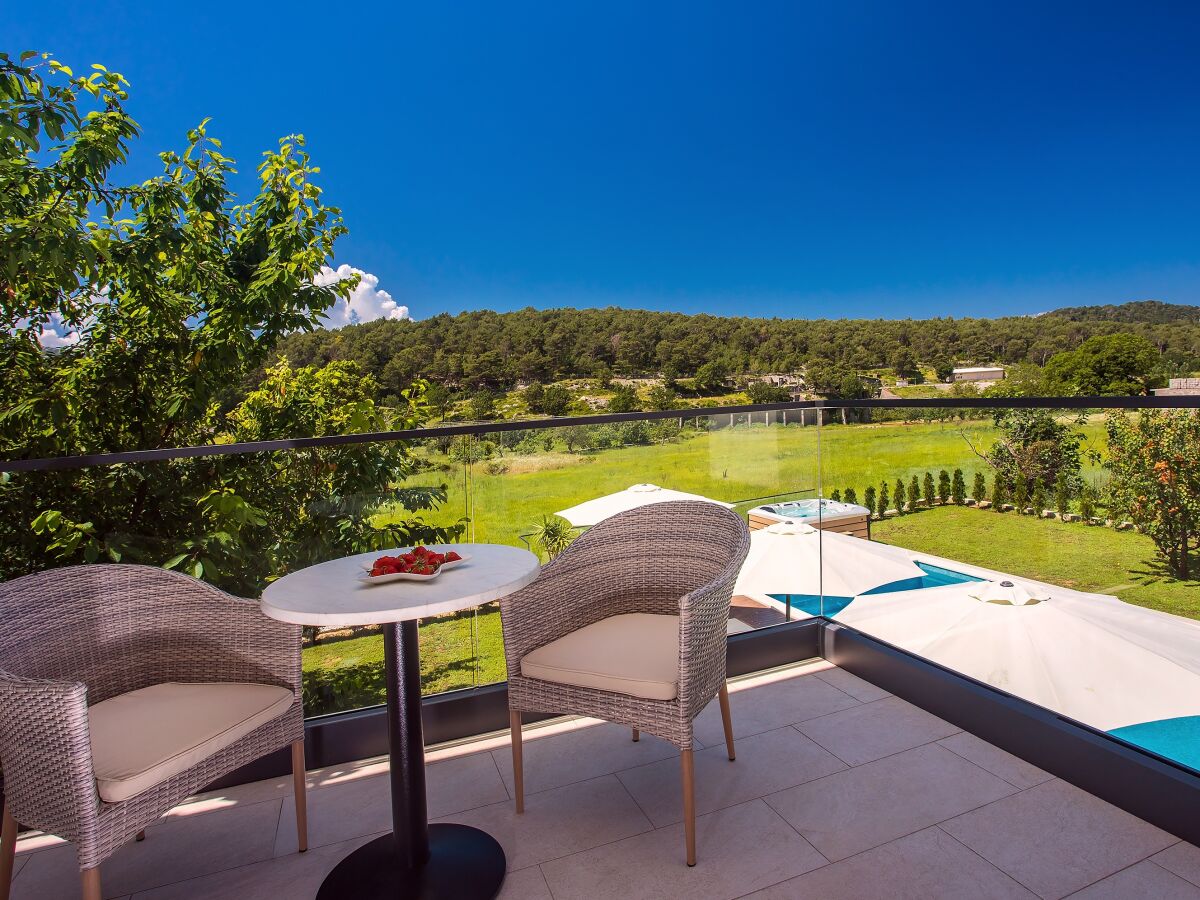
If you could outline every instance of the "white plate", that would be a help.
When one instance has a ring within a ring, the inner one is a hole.
[[[459,560],[445,562],[432,574],[402,573],[374,576],[369,575],[371,566],[364,564],[364,572],[357,576],[357,580],[365,584],[372,585],[381,584],[396,581],[430,581],[438,577],[442,572],[459,566],[469,561],[469,555],[461,554]]]

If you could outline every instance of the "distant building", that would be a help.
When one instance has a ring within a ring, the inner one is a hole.
[[[995,382],[1005,379],[1005,369],[1001,366],[992,366],[990,367],[970,367],[953,369],[951,378],[951,382]]]
[[[1160,396],[1200,396],[1200,378],[1170,378],[1168,388],[1154,389],[1154,394]]]

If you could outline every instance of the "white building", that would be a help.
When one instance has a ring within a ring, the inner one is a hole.
[[[988,366],[986,367],[976,367],[954,368],[951,377],[951,382],[995,382],[1005,379],[1005,369],[1001,366]]]

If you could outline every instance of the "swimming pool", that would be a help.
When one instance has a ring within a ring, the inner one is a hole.
[[[753,514],[758,514],[765,518],[772,518],[778,521],[796,521],[807,522],[869,515],[869,511],[865,507],[833,500],[812,498],[764,505],[749,511]]]
[[[985,579],[914,559],[915,565],[922,571],[922,575],[889,583],[864,592],[871,595],[914,590],[962,583],[979,582]],[[813,615],[835,616],[848,606],[854,598],[827,595],[822,599],[820,595],[808,594],[768,594],[771,598],[783,603],[792,609],[798,609]]]

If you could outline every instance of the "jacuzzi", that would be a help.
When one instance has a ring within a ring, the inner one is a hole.
[[[834,500],[812,498],[767,504],[748,510],[748,521],[751,531],[780,522],[801,522],[820,529],[852,534],[861,537],[868,537],[870,513],[866,507]]]

